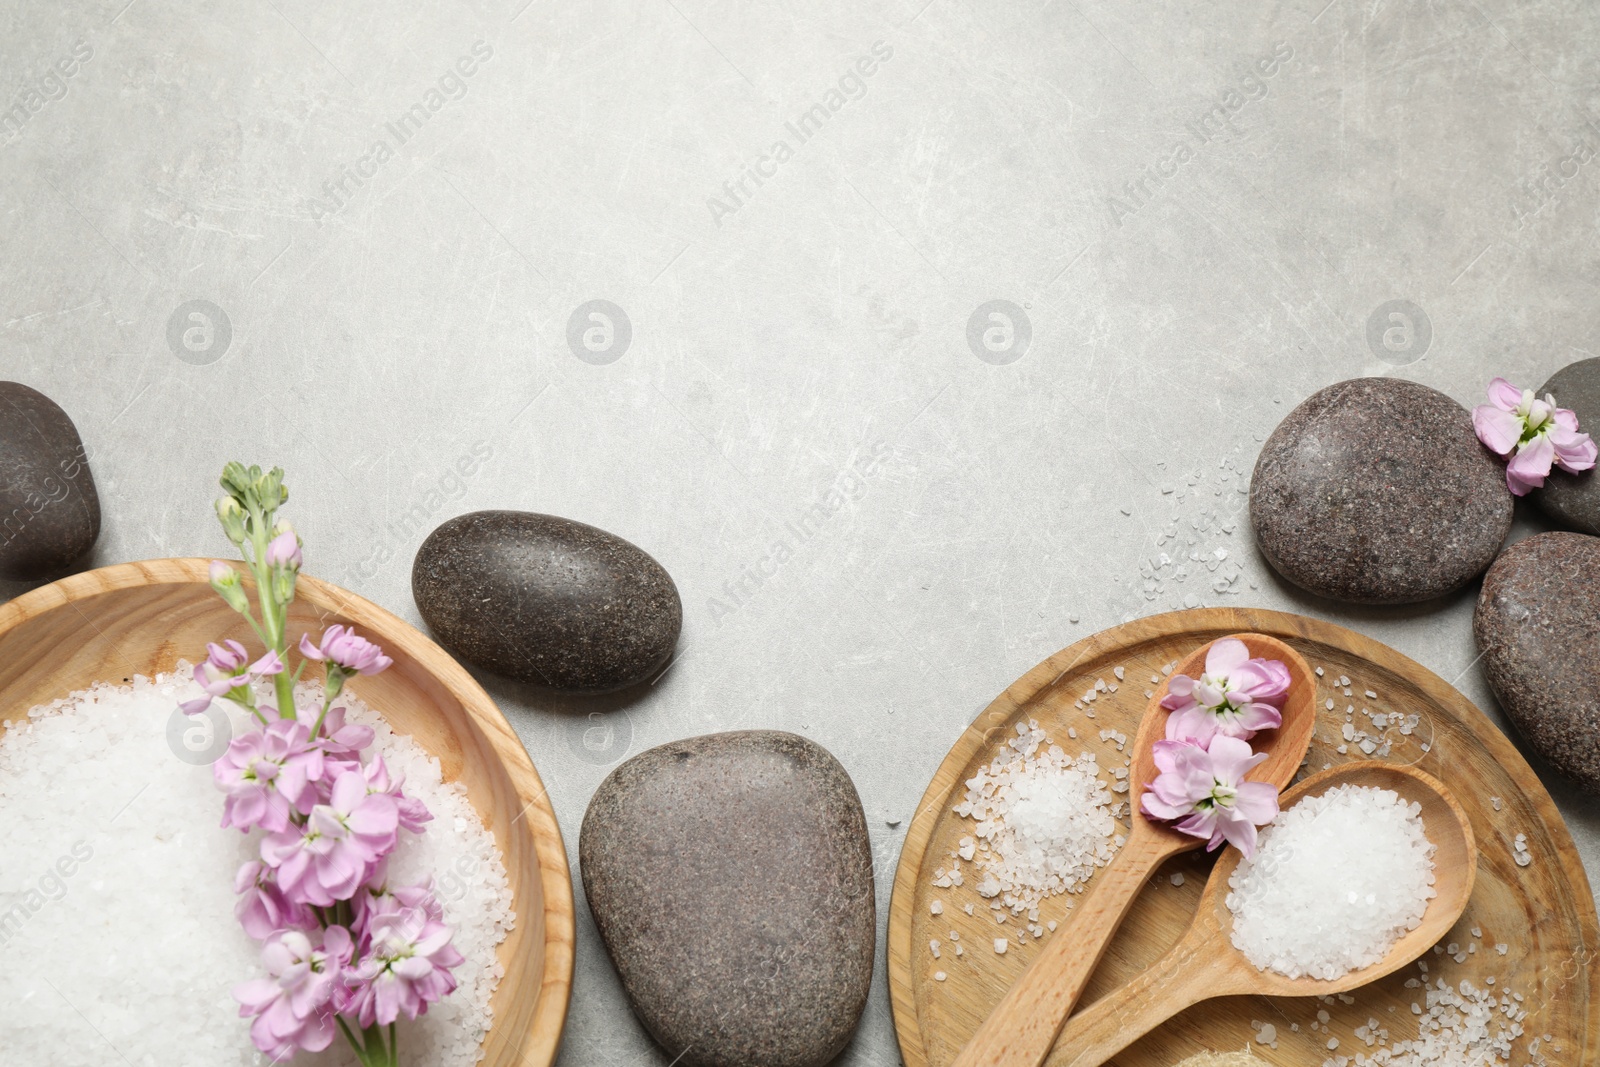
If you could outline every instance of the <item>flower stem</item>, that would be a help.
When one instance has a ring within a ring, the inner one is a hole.
[[[276,652],[281,660],[286,656],[286,606],[278,602],[272,580],[272,568],[266,561],[269,532],[267,521],[268,517],[256,502],[251,502],[249,506],[252,558],[248,561],[255,578],[262,617],[262,626],[258,632],[269,649]],[[280,718],[294,718],[293,678],[284,671],[273,677]]]

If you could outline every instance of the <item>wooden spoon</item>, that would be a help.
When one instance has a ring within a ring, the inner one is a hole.
[[[1143,885],[1155,869],[1172,856],[1201,847],[1205,842],[1142,816],[1139,798],[1157,775],[1152,745],[1165,737],[1167,711],[1159,706],[1174,675],[1202,676],[1209,643],[1179,663],[1150,700],[1133,744],[1135,756],[1130,770],[1132,819],[1128,839],[1107,867],[1094,878],[1090,890],[953,1061],[952,1067],[1036,1067],[1043,1063],[1084,988]],[[1267,752],[1269,758],[1249,773],[1248,780],[1270,783],[1282,791],[1294,777],[1307,753],[1315,725],[1315,677],[1305,660],[1288,645],[1267,635],[1245,633],[1230,635],[1244,642],[1252,658],[1274,659],[1286,664],[1292,679],[1282,710],[1282,727],[1257,733],[1251,742],[1257,752]]]
[[[1436,849],[1433,859],[1437,896],[1430,900],[1420,925],[1400,938],[1380,961],[1328,982],[1311,977],[1293,978],[1258,969],[1231,944],[1232,914],[1227,908],[1228,882],[1242,857],[1230,848],[1212,870],[1193,923],[1169,952],[1124,987],[1102,998],[1072,1018],[1061,1035],[1054,1060],[1055,1067],[1098,1067],[1145,1034],[1189,1006],[1211,998],[1232,995],[1303,997],[1337,994],[1373,982],[1414,961],[1445,935],[1462,915],[1475,883],[1477,848],[1468,817],[1441,783],[1414,768],[1365,760],[1333,768],[1306,779],[1283,797],[1283,807],[1342,783],[1391,789],[1407,801],[1420,803],[1425,832]]]

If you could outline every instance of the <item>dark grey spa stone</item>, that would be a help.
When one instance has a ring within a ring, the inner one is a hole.
[[[677,589],[667,571],[650,555],[622,538],[583,523],[547,515],[512,511],[479,511],[448,520],[433,531],[418,550],[412,572],[413,593],[420,612],[442,644],[470,663],[513,678],[572,692],[606,692],[648,679],[669,660],[681,630],[682,608]]]
[[[1499,556],[1486,575],[1474,616],[1474,632],[1488,682],[1523,738],[1553,766],[1592,793],[1600,794],[1600,538],[1563,531],[1538,534],[1516,543]]]
[[[1489,566],[1510,528],[1514,501],[1505,484],[1504,464],[1477,441],[1469,412],[1448,396],[1425,386],[1395,378],[1360,378],[1337,383],[1318,391],[1289,414],[1266,440],[1254,470],[1250,500],[1251,519],[1261,551],[1285,579],[1312,592],[1332,599],[1373,604],[1400,604],[1427,600],[1457,590]]]
[[[70,418],[50,397],[16,382],[0,382],[0,579],[29,580],[58,576],[92,549],[99,535],[101,524],[100,504],[81,439]]]
[[[1573,474],[1554,467],[1544,486],[1530,494],[1549,520],[1559,526],[1589,534],[1600,534],[1600,482],[1594,470]],[[1553,395],[1559,407],[1572,409],[1577,416],[1580,430],[1600,439],[1600,357],[1575,362],[1560,370],[1537,390],[1537,396]]]
[[[685,1067],[820,1067],[841,1052],[857,1026],[870,989],[875,942],[873,858],[861,802],[848,774],[829,752],[801,736],[772,730],[715,734],[662,745],[626,761],[605,780],[587,808],[579,839],[580,870],[590,910],[635,1012],[656,1040]]]

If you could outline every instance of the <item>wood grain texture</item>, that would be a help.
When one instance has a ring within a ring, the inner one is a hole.
[[[1462,962],[1428,951],[1428,976],[1409,966],[1354,993],[1354,1004],[1303,998],[1228,997],[1178,1015],[1114,1057],[1119,1067],[1169,1067],[1200,1051],[1238,1049],[1253,1041],[1252,1019],[1274,1023],[1279,1048],[1253,1047],[1264,1063],[1298,1067],[1367,1049],[1351,1032],[1376,1017],[1396,1041],[1415,1034],[1411,1005],[1423,992],[1405,985],[1412,976],[1475,984],[1496,976],[1495,990],[1523,994],[1527,1036],[1552,1035],[1540,1048],[1551,1064],[1587,1064],[1600,1050],[1600,1001],[1593,997],[1600,929],[1587,877],[1555,805],[1513,745],[1479,710],[1435,674],[1393,650],[1346,628],[1284,612],[1218,608],[1161,614],[1095,634],[1040,663],[993,701],[959,739],[935,775],[908,830],[891,898],[887,968],[897,1035],[906,1067],[948,1067],[971,1035],[1043,946],[1031,939],[1019,945],[1015,919],[998,925],[974,888],[978,879],[970,864],[964,887],[937,889],[930,884],[973,825],[951,812],[966,779],[989,760],[1019,722],[1034,719],[1071,755],[1090,751],[1108,768],[1124,766],[1131,753],[1099,739],[1101,729],[1135,735],[1152,675],[1217,637],[1247,630],[1284,640],[1325,674],[1317,680],[1318,723],[1305,773],[1372,757],[1418,768],[1451,787],[1470,821],[1478,846],[1476,885],[1465,913],[1444,940],[1479,947]],[[1145,972],[1172,947],[1194,916],[1214,855],[1191,853],[1168,860],[1143,889],[1083,995],[1084,1008]],[[1368,756],[1341,736],[1347,704],[1356,707],[1355,725],[1392,742],[1389,756]],[[1082,711],[1072,706],[1099,677],[1113,683],[1115,666],[1126,667],[1126,680]],[[1039,921],[1056,920],[1065,935],[1076,896],[1057,896],[1041,905]],[[1397,720],[1380,730],[1360,709],[1380,714],[1417,714],[1421,720],[1413,735],[1401,736]],[[1524,868],[1513,862],[1513,839],[1525,833],[1532,863]],[[1330,1013],[1329,1035],[1308,1030],[1319,1009]],[[994,954],[990,943],[1000,935],[1012,939],[1006,955]],[[951,953],[949,931],[958,931],[964,955]],[[941,959],[932,959],[929,940],[944,941]],[[1059,1045],[1047,1064],[1066,1067]],[[1330,1035],[1342,1041],[1336,1053],[1325,1047]],[[932,901],[942,901],[942,915],[930,915]],[[1348,675],[1351,697],[1336,681]]]
[[[1045,1061],[1061,1029],[1146,880],[1157,867],[1174,856],[1200,848],[1206,842],[1180,832],[1165,823],[1136,818],[1129,827],[1128,838],[1070,918],[1068,936],[1051,939],[996,1006],[954,1061],[954,1067],[1036,1067]],[[1292,781],[1303,762],[1316,725],[1313,669],[1289,646],[1273,637],[1256,634],[1231,634],[1245,644],[1251,657],[1282,661],[1290,673],[1291,687],[1284,702],[1282,727],[1259,735],[1256,749],[1268,757],[1247,776],[1251,780],[1269,783],[1281,791]],[[1170,674],[1152,685],[1142,720],[1129,748],[1134,757],[1128,773],[1133,782],[1152,781],[1158,773],[1152,746],[1165,738],[1166,720],[1160,709],[1173,675],[1201,676],[1214,641],[1197,645]]]
[[[574,946],[574,916],[569,867],[552,806],[527,752],[491,699],[457,662],[411,625],[353,593],[303,574],[288,618],[290,638],[337,623],[349,624],[382,645],[395,662],[386,672],[346,683],[399,733],[407,734],[440,760],[444,779],[464,782],[471,803],[493,834],[506,864],[518,922],[498,952],[505,971],[492,1000],[494,1023],[485,1041],[484,1067],[547,1067],[556,1059],[570,996]],[[78,574],[32,591],[0,607],[0,723],[25,717],[29,709],[100,681],[118,683],[172,669],[179,658],[202,658],[206,641],[230,637],[258,646],[246,623],[208,588],[205,559],[166,559],[112,566]]]

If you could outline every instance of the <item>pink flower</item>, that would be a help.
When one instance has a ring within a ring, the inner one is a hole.
[[[236,916],[247,933],[256,940],[265,940],[277,932],[290,929],[309,929],[316,926],[316,918],[305,906],[289,901],[278,887],[272,870],[257,860],[242,865],[236,876],[235,889],[240,896],[235,909]]]
[[[298,570],[303,562],[300,541],[293,530],[286,527],[268,543],[265,555],[265,561],[270,567],[286,568]]]
[[[363,768],[363,774],[368,784],[369,793],[388,795],[396,802],[400,826],[413,833],[424,833],[424,824],[433,818],[426,806],[420,799],[405,796],[403,792],[403,777],[397,776],[392,779],[380,754]]]
[[[355,634],[354,629],[335,624],[325,631],[318,645],[313,645],[308,634],[303,635],[299,646],[301,653],[309,659],[330,661],[346,673],[368,675],[379,673],[391,665],[392,660],[383,654],[379,646]]]
[[[394,799],[384,794],[368,794],[366,779],[359,773],[346,771],[335,780],[326,803],[314,805],[304,827],[294,826],[273,833],[261,842],[261,857],[268,866],[276,869],[278,883],[290,900],[326,907],[336,901],[349,899],[369,874],[375,862],[392,851],[397,841],[398,813]]]
[[[403,1014],[409,1020],[426,1013],[428,1005],[451,993],[458,985],[451,971],[465,960],[451,944],[452,930],[420,908],[405,908],[396,912],[373,915],[370,919],[366,952],[346,977],[350,992],[347,1009],[355,1013],[361,1026],[387,1025]]]
[[[264,946],[261,959],[269,977],[253,979],[236,986],[231,994],[241,1003],[240,1017],[256,1017],[251,1029],[252,1043],[275,1062],[286,1059],[301,1050],[317,1052],[329,1047],[336,1033],[331,1002],[339,985],[340,976],[349,963],[353,947],[349,932],[339,925],[322,930],[321,947],[314,947],[306,933],[295,929],[274,935]]]
[[[349,769],[359,769],[360,751],[373,743],[375,733],[371,727],[355,724],[347,724],[345,720],[346,710],[342,704],[331,708],[322,721],[320,742],[329,759],[350,763]],[[316,725],[320,710],[317,704],[309,703],[297,709],[297,717],[309,730]]]
[[[223,696],[236,688],[249,685],[261,678],[281,673],[285,667],[275,651],[269,649],[260,659],[246,667],[248,652],[240,642],[228,639],[225,647],[212,643],[208,644],[208,658],[194,668],[194,676],[205,691],[206,696],[179,704],[186,713],[192,715],[204,712],[215,698]]]
[[[1265,753],[1253,754],[1249,743],[1241,739],[1217,734],[1206,748],[1190,742],[1158,741],[1152,749],[1160,773],[1141,798],[1141,809],[1148,818],[1175,821],[1175,830],[1208,840],[1207,850],[1215,850],[1225,839],[1239,848],[1247,859],[1254,854],[1258,827],[1271,822],[1278,812],[1278,792],[1271,784],[1244,781],[1246,773],[1268,757]]]
[[[1249,740],[1258,730],[1279,728],[1282,719],[1279,707],[1290,686],[1290,673],[1282,661],[1250,657],[1246,645],[1236,638],[1216,640],[1207,653],[1204,672],[1198,680],[1181,674],[1173,676],[1161,705],[1171,711],[1165,728],[1168,741],[1193,741],[1204,747],[1217,735]]]
[[[246,831],[257,826],[276,833],[287,829],[291,811],[298,809],[315,794],[306,787],[323,776],[323,751],[309,740],[309,730],[299,721],[280,719],[272,721],[263,731],[253,731],[232,740],[223,756],[213,766],[214,782],[227,794],[222,825]]]
[[[1587,433],[1580,433],[1576,414],[1569,409],[1558,408],[1552,394],[1537,400],[1531,390],[1519,390],[1504,378],[1496,377],[1486,390],[1490,403],[1477,406],[1473,412],[1474,427],[1481,442],[1501,456],[1512,455],[1507,467],[1507,486],[1514,495],[1521,496],[1543,485],[1554,464],[1574,474],[1595,467],[1597,446]]]
[[[396,914],[409,910],[419,910],[428,921],[443,922],[443,911],[434,894],[433,879],[422,885],[406,886],[389,886],[388,881],[387,858],[376,865],[373,872],[352,900],[354,919],[351,928],[362,939],[370,934],[372,920],[377,916]]]

